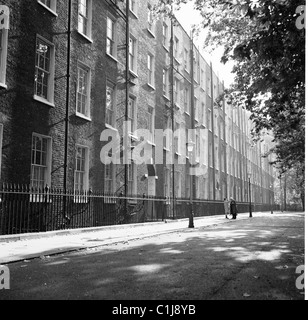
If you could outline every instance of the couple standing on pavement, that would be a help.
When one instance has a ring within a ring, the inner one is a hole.
[[[237,215],[237,208],[236,201],[231,197],[230,196],[230,201],[226,198],[225,197],[224,202],[225,216],[227,219],[229,214],[233,215],[232,216],[232,219],[236,219]]]

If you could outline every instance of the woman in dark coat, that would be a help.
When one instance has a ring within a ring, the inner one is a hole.
[[[232,219],[236,219],[237,213],[237,207],[236,202],[233,198],[229,198],[231,199],[230,204],[230,213],[231,213],[233,217]]]

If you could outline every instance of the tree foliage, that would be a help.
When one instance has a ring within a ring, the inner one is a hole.
[[[235,82],[227,91],[230,102],[239,104],[251,112],[251,118],[254,122],[254,132],[257,137],[265,130],[270,130],[273,134],[275,145],[273,150],[276,154],[276,162],[282,170],[303,165],[305,156],[305,55],[305,29],[299,30],[296,24],[299,14],[298,8],[303,5],[303,0],[193,0],[196,9],[201,13],[203,20],[199,28],[207,28],[208,32],[205,42],[205,48],[224,47],[224,53],[221,59],[223,63],[232,60],[234,64]],[[176,8],[188,0],[160,0],[164,4],[173,2]]]

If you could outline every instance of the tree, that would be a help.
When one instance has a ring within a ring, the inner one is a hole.
[[[224,53],[221,60],[225,63],[231,59],[235,64],[233,71],[236,75],[234,85],[226,91],[230,103],[236,103],[251,111],[251,118],[254,122],[254,137],[258,137],[263,130],[271,130],[274,138],[275,146],[272,151],[276,153],[276,163],[282,169],[296,167],[304,163],[305,153],[305,129],[304,124],[305,108],[305,29],[298,29],[301,25],[302,0],[194,0],[196,10],[200,12],[203,18],[203,22],[199,28],[208,28],[208,35],[205,41],[205,48],[224,46]],[[160,10],[164,10],[166,4],[174,3],[176,8],[188,0],[160,0]]]

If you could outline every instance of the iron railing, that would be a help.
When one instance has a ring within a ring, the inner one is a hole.
[[[144,195],[127,197],[119,196],[92,191],[82,192],[70,191],[64,192],[58,189],[50,189],[46,187],[44,190],[34,189],[26,186],[12,185],[4,185],[0,190],[0,235],[54,231],[58,230],[95,227],[113,225],[151,222],[158,221],[163,221],[166,219],[174,219],[188,218],[191,210],[191,203],[189,199],[178,199],[174,202],[169,198],[149,197]],[[194,216],[198,217],[224,214],[224,207],[222,201],[214,201],[197,199],[193,201]],[[265,211],[278,210],[279,208],[275,206],[265,205],[253,205],[254,212]],[[238,203],[238,213],[249,212],[249,203]],[[171,208],[175,202],[175,209]]]

